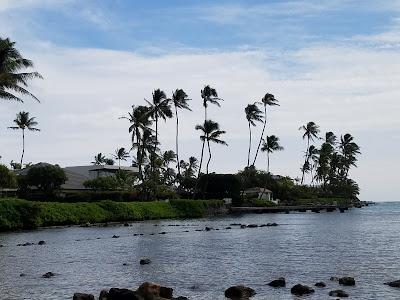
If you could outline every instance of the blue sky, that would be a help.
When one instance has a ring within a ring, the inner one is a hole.
[[[125,123],[117,118],[127,113],[132,105],[144,104],[144,98],[149,98],[153,89],[160,88],[168,93],[177,88],[183,88],[192,99],[193,112],[182,113],[181,145],[182,157],[199,156],[200,144],[194,126],[201,122],[203,116],[199,91],[206,83],[214,86],[225,100],[221,109],[211,108],[210,115],[227,131],[226,138],[230,148],[215,145],[211,170],[221,172],[237,172],[246,162],[248,134],[243,110],[246,105],[260,99],[267,92],[274,93],[282,105],[270,111],[268,132],[279,136],[286,150],[271,157],[271,172],[298,177],[305,145],[297,128],[309,121],[314,121],[321,126],[321,132],[333,131],[338,135],[350,132],[363,149],[358,166],[350,175],[360,183],[362,200],[399,200],[398,178],[400,138],[400,121],[398,117],[400,93],[400,0],[360,1],[345,0],[237,1],[135,1],[121,0],[107,1],[85,0],[0,0],[0,36],[14,39],[22,53],[33,60],[45,79],[32,82],[31,89],[41,100],[41,105],[27,99],[24,104],[4,103],[0,112],[0,152],[2,164],[19,159],[21,144],[19,134],[6,129],[18,111],[25,110],[36,116],[42,131],[27,136],[26,160],[32,162],[46,161],[63,165],[87,164],[97,152],[112,154],[117,147],[129,147],[130,138]],[[163,150],[174,149],[174,122],[167,122],[160,127]],[[256,167],[265,168],[265,157],[260,156]],[[259,136],[261,128],[255,128],[254,135]]]

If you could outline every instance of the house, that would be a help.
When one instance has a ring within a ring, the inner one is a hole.
[[[115,173],[119,170],[123,170],[134,173],[138,173],[138,167],[128,167],[122,166],[120,167],[112,165],[86,165],[82,166],[74,166],[62,168],[67,176],[67,180],[61,187],[61,191],[75,191],[88,190],[84,185],[85,181],[93,179],[100,177],[115,176]],[[18,175],[26,175],[29,169],[34,166],[49,165],[49,164],[41,162],[32,166],[30,166],[24,169],[16,171]]]
[[[276,201],[273,201],[272,192],[272,191],[266,188],[257,187],[253,187],[253,188],[246,189],[243,193],[243,196],[247,198],[256,198],[264,200],[275,202]]]

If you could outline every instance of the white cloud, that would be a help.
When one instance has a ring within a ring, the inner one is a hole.
[[[48,161],[65,165],[88,163],[97,152],[111,153],[119,146],[128,147],[130,139],[126,121],[117,118],[128,112],[132,104],[144,104],[143,98],[150,98],[153,88],[161,88],[169,94],[176,88],[184,88],[193,100],[191,104],[194,111],[181,113],[181,152],[184,159],[190,155],[199,156],[200,144],[194,126],[202,121],[203,115],[199,93],[204,84],[214,85],[225,100],[220,109],[211,106],[209,116],[218,121],[223,129],[227,130],[226,139],[230,147],[212,146],[215,155],[210,168],[221,171],[236,171],[245,164],[247,144],[247,126],[242,111],[246,104],[260,99],[265,92],[272,92],[281,101],[281,106],[271,109],[269,132],[280,136],[286,150],[272,157],[272,167],[275,172],[297,176],[304,145],[297,130],[299,126],[311,120],[320,124],[323,131],[332,130],[340,134],[348,131],[357,137],[365,156],[371,151],[385,151],[386,145],[377,148],[368,132],[381,132],[383,137],[399,134],[400,122],[398,116],[400,92],[397,84],[400,79],[400,54],[396,52],[352,47],[333,47],[329,46],[311,47],[294,53],[283,55],[282,59],[301,66],[289,74],[277,72],[278,65],[270,59],[271,55],[262,51],[250,51],[199,53],[194,54],[182,53],[151,57],[147,57],[128,52],[97,49],[71,49],[42,44],[40,48],[22,52],[35,61],[37,68],[44,76],[46,80],[33,82],[32,90],[43,100],[41,105],[27,99],[25,104],[3,103],[0,115],[0,137],[2,161],[18,160],[20,149],[20,135],[5,129],[19,110],[27,110],[37,117],[42,132],[29,134],[27,138],[27,161]],[[364,198],[377,194],[369,184],[368,178],[377,164],[376,158],[363,162],[354,174],[360,181]],[[165,123],[161,122],[161,139],[164,149],[174,149],[174,121]],[[398,157],[387,156],[392,162],[385,164],[388,183],[397,176]],[[400,139],[390,139],[391,148],[400,148]],[[260,157],[259,167],[263,166],[265,158]],[[390,194],[393,199],[398,195]]]

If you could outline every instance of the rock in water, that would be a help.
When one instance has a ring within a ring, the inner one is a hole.
[[[108,298],[109,294],[107,290],[103,290],[100,292],[99,299],[100,300],[108,300]]]
[[[225,292],[225,297],[229,298],[230,299],[240,300],[243,299],[247,299],[255,295],[256,293],[252,288],[242,285],[238,285],[228,288]]]
[[[141,259],[140,260],[140,264],[143,265],[150,264],[151,262],[150,258],[143,258]]]
[[[44,274],[43,273],[42,278],[50,278],[55,276],[56,275],[52,272],[48,272]]]
[[[326,284],[323,282],[318,282],[314,285],[317,287],[321,287],[320,288],[326,287]]]
[[[94,296],[90,294],[82,293],[75,293],[73,297],[73,300],[95,300]]]
[[[250,224],[246,226],[248,227],[246,228],[256,228],[259,226],[256,224]]]
[[[286,285],[285,278],[281,277],[277,279],[270,282],[268,285],[272,287],[285,287]]]
[[[46,243],[46,242],[42,240],[38,242],[38,245],[45,245]]]
[[[142,297],[139,297],[134,291],[127,289],[111,288],[108,293],[108,295],[107,300],[142,300]]]
[[[393,281],[384,283],[384,284],[389,286],[392,287],[400,288],[400,280],[395,280],[397,281]]]
[[[341,277],[343,278],[339,278],[339,283],[340,285],[349,286],[354,286],[355,284],[355,279],[352,277]]]
[[[144,297],[146,299],[154,297],[160,297],[166,299],[172,299],[173,295],[173,289],[168,287],[161,286],[161,285],[149,282],[143,282],[145,283],[141,284],[137,290],[137,293]]]
[[[300,296],[310,294],[315,292],[314,289],[313,289],[308,286],[300,284],[297,284],[291,288],[291,292],[292,294]]]
[[[345,291],[341,290],[334,290],[329,292],[329,296],[333,297],[337,297],[342,298],[349,297],[349,296]]]

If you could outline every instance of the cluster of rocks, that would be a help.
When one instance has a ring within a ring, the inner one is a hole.
[[[42,240],[40,241],[36,244],[37,243],[31,243],[29,242],[17,244],[17,246],[25,246],[23,247],[27,246],[40,245],[45,245],[46,243],[46,242]]]
[[[112,288],[109,290],[103,290],[101,291],[98,299],[101,300],[188,300],[188,298],[182,296],[178,297],[173,297],[173,289],[168,287],[161,286],[161,285],[149,282],[145,282],[141,284],[137,290],[124,289],[118,288]],[[90,294],[82,293],[75,293],[72,300],[93,300],[95,299],[94,295]]]

